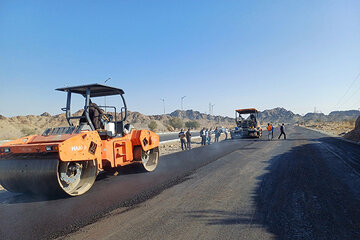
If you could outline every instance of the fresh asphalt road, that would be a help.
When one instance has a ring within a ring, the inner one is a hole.
[[[117,176],[101,175],[91,190],[86,194],[79,197],[60,199],[48,199],[12,194],[5,191],[0,192],[0,239],[35,239],[60,237],[67,239],[310,239],[360,239],[360,163],[360,146],[346,142],[309,130],[297,127],[289,128],[287,141],[279,140],[267,141],[265,136],[261,139],[228,140],[215,144],[161,157],[158,169],[151,173],[137,173],[134,169],[126,168]]]
[[[175,140],[179,138],[178,136],[178,132],[173,132],[175,133],[171,132],[173,133],[165,133],[159,134],[160,139],[160,143],[161,142],[172,140]],[[195,132],[190,132],[192,133],[192,137],[196,137],[200,136],[200,135],[199,131],[193,131]]]

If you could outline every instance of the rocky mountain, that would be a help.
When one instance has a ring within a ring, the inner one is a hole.
[[[283,108],[278,107],[278,108],[271,109],[269,110],[265,110],[259,113],[259,117],[261,121],[261,122],[265,123],[269,122],[274,123],[279,123],[283,122],[288,123],[294,123],[302,120],[302,116],[298,114],[295,114],[291,111],[287,110]]]
[[[304,115],[303,120],[304,122],[315,121],[328,121],[328,117],[324,114],[322,113],[308,113]]]
[[[327,118],[328,118],[327,121],[338,121],[338,119],[345,120],[355,119],[360,115],[360,111],[356,110],[349,110],[347,111],[334,111],[329,114]]]
[[[169,125],[169,120],[174,117],[178,117],[184,122],[192,120],[198,122],[201,127],[208,127],[208,128],[217,126],[234,127],[234,119],[229,117],[217,116],[201,113],[199,111],[189,110],[183,111],[177,110],[169,114],[161,115],[145,115],[138,112],[133,112],[129,111],[127,122],[132,124],[135,128],[142,129],[147,129],[149,122],[154,121],[157,123],[157,127],[156,131],[161,132],[174,130]],[[51,115],[46,112],[40,115],[17,116],[8,118],[0,114],[0,139],[13,139],[32,134],[40,134],[47,128],[52,127],[67,126],[68,124],[65,117],[65,114]],[[360,111],[353,110],[349,111],[335,111],[327,115],[320,113],[309,113],[303,116],[295,114],[291,111],[279,107],[272,109],[263,111],[259,113],[259,117],[262,123],[299,123],[315,121],[317,122],[340,121],[355,119],[360,115]],[[78,116],[82,114],[82,109],[73,114]]]
[[[293,123],[316,122],[332,122],[341,121],[354,120],[360,115],[360,111],[355,110],[341,111],[334,111],[326,115],[322,113],[308,113],[303,116],[299,115],[300,114],[295,114],[291,111],[279,107],[272,109],[263,111],[259,113],[259,117],[262,122],[267,123],[267,122],[278,123],[284,122],[285,123]]]
[[[212,116],[191,110],[183,111],[178,110],[169,114],[161,115],[145,115],[138,112],[134,112],[128,111],[128,117],[126,121],[127,123],[131,123],[136,129],[147,129],[150,122],[154,120],[157,124],[157,128],[156,131],[161,132],[174,130],[169,125],[169,120],[174,117],[181,118],[184,123],[191,120],[195,120],[199,123],[201,127],[209,127],[207,128],[218,126],[232,127],[234,124],[234,119],[228,117],[216,116]],[[68,124],[64,113],[53,116],[46,112],[40,115],[17,116],[8,118],[0,115],[0,139],[13,139],[28,135],[36,134],[40,134],[47,128],[51,127],[68,126]],[[73,114],[79,116],[82,114],[83,110],[79,110]],[[118,120],[121,115],[117,115]]]

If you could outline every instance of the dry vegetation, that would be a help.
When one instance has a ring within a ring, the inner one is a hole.
[[[309,124],[305,124],[305,126],[311,128],[323,131],[337,136],[341,136],[349,140],[360,142],[360,117],[358,117],[356,121],[354,120],[350,120],[339,122],[323,122],[317,121],[319,122]]]
[[[319,121],[305,124],[306,127],[313,128],[319,130],[323,130],[321,131],[327,132],[331,134],[339,136],[343,136],[347,133],[354,129],[355,125],[355,120],[347,120],[349,121],[333,122],[323,122]]]

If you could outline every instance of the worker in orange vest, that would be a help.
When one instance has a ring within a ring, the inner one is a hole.
[[[271,124],[269,122],[267,127],[268,135],[268,140],[271,140],[272,138],[272,130],[273,128]]]

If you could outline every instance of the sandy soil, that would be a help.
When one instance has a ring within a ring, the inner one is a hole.
[[[176,141],[167,143],[160,143],[159,150],[160,148],[160,154],[161,156],[177,152],[182,151],[181,147],[180,140]],[[194,148],[201,147],[201,138],[193,138],[192,141],[191,147]],[[221,134],[219,140],[220,141],[226,140],[225,139],[225,134]],[[215,137],[213,136],[212,135],[211,143],[213,144],[214,142]],[[230,137],[230,134],[228,134],[228,137]]]
[[[355,122],[351,122],[345,121],[347,122],[324,122],[308,124],[305,125],[306,127],[324,131],[335,135],[342,136],[354,129],[355,125]]]

